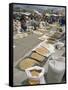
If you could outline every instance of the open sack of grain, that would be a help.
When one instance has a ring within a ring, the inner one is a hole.
[[[48,56],[49,50],[47,48],[41,47],[39,47],[34,50],[39,54],[43,56]]]
[[[47,57],[51,54],[55,52],[55,50],[54,45],[46,43],[46,41],[45,41],[41,43],[32,50],[33,51],[34,51],[39,54],[43,56]]]
[[[44,79],[44,68],[38,66],[34,66],[34,67],[29,68],[25,70],[25,71],[27,75],[29,84],[45,84],[46,83]]]
[[[41,64],[37,61],[31,58],[27,57],[25,58],[19,62],[17,66],[20,70],[24,70],[33,66],[36,64],[38,65]]]
[[[43,62],[45,58],[45,57],[35,52],[32,52],[30,56],[32,58],[36,60],[36,61]]]

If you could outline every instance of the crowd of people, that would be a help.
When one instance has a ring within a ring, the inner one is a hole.
[[[13,21],[13,27],[14,31],[17,31],[19,33],[24,31],[25,32],[29,30],[30,29],[37,30],[39,28],[45,27],[49,24],[52,24],[56,22],[60,24],[58,25],[62,25],[60,26],[65,25],[65,16],[61,15],[61,16],[54,14],[50,15],[44,14],[39,15],[35,13],[29,15],[23,14],[19,16],[17,15],[16,17],[14,14]],[[18,19],[18,17],[19,17],[19,18]]]

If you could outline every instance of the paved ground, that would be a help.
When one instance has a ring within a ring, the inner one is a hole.
[[[14,46],[15,44],[14,51],[14,60],[15,62],[25,55],[28,51],[29,53],[29,49],[30,50],[42,41],[38,39],[39,36],[35,34],[30,34],[32,35],[28,35],[26,38],[15,40],[14,41]]]
[[[22,39],[14,40],[14,63],[15,65],[17,61],[27,53],[41,42],[42,41],[38,39],[39,36],[35,34],[31,34],[27,36],[27,37]],[[14,85],[22,85],[20,84],[24,81],[23,80],[27,79],[26,73],[17,69],[14,67],[14,78],[13,82],[14,80]],[[24,77],[24,78],[23,79],[23,77]]]

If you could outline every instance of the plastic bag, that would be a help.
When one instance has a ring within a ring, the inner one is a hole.
[[[29,80],[32,80],[37,82],[40,82],[38,84],[45,84],[46,83],[44,79],[44,68],[37,66],[32,67],[25,70],[26,73]],[[34,73],[34,75],[32,75],[31,71],[41,71],[39,72],[38,76],[37,73]],[[37,83],[36,84],[37,84]]]

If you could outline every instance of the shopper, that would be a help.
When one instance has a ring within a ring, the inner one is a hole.
[[[23,31],[26,32],[27,28],[26,22],[26,18],[25,15],[22,15],[20,20],[21,24],[21,29],[22,27],[21,32]]]

